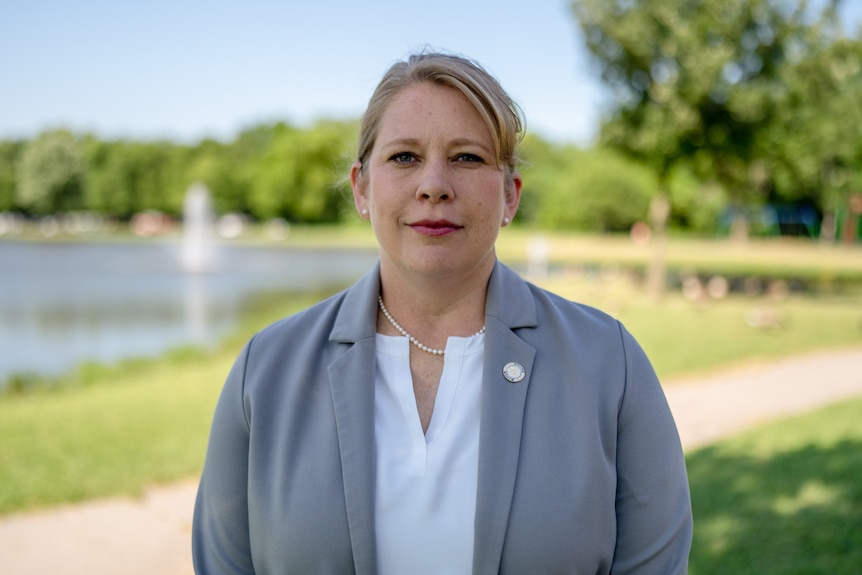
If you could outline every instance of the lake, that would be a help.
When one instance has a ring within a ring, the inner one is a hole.
[[[377,252],[349,250],[309,250],[231,245],[217,245],[210,249],[205,270],[197,273],[184,272],[181,244],[164,242],[128,243],[64,243],[1,241],[0,246],[0,385],[15,373],[59,376],[85,361],[112,362],[126,358],[157,356],[169,349],[186,345],[210,346],[237,327],[243,307],[263,293],[304,291],[342,287],[353,282],[375,264]]]

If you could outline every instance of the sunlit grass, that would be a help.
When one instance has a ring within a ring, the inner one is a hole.
[[[659,375],[664,379],[716,368],[736,363],[767,360],[825,349],[862,345],[862,300],[856,297],[817,297],[793,295],[781,299],[735,295],[717,300],[706,298],[691,302],[678,293],[670,293],[657,302],[652,301],[633,283],[624,276],[614,275],[609,277],[576,275],[571,277],[562,276],[536,282],[565,297],[597,307],[620,319],[642,344]]]
[[[0,512],[90,498],[108,494],[135,494],[148,484],[170,481],[196,473],[202,463],[209,420],[219,388],[230,365],[227,354],[178,367],[169,363],[154,364],[112,382],[80,388],[70,388],[2,399],[0,406]]]
[[[809,574],[857,575],[862,563],[862,399],[855,399],[810,413],[770,424],[689,454],[687,460],[695,522],[695,530],[690,569],[691,575],[748,575]]]

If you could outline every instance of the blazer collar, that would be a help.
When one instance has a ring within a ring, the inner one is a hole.
[[[488,291],[486,299],[486,321],[491,318],[495,318],[503,325],[511,329],[516,329],[537,326],[537,315],[535,303],[527,283],[516,273],[502,263],[497,262],[488,283]]]
[[[481,415],[477,501],[475,518],[474,573],[498,573],[500,564],[519,460],[524,408],[536,350],[517,335],[514,330],[537,327],[536,307],[528,285],[513,271],[498,262],[489,280],[486,302],[486,335]],[[376,572],[376,550],[374,514],[375,487],[374,416],[375,343],[377,312],[377,296],[379,289],[379,264],[347,291],[331,332],[330,341],[352,344],[343,355],[328,367],[340,447],[348,522],[357,573],[370,575]],[[526,374],[522,381],[513,384],[503,376],[503,367],[510,363],[518,363]]]
[[[511,329],[537,326],[536,307],[528,286],[515,272],[500,262],[497,262],[489,279],[486,301],[486,323],[490,318]],[[376,333],[378,306],[377,297],[380,292],[380,266],[379,262],[346,292],[342,307],[337,316],[329,340],[351,343],[368,338],[373,338]]]
[[[338,312],[330,337],[330,341],[349,343],[353,343],[363,339],[374,338],[376,334],[378,307],[377,297],[380,292],[380,268],[378,262],[375,266],[350,288],[345,293],[341,308]]]

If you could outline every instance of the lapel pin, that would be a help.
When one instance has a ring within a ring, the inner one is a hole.
[[[525,368],[519,363],[515,362],[508,362],[503,368],[502,372],[505,379],[511,383],[517,383],[523,380],[526,374]]]

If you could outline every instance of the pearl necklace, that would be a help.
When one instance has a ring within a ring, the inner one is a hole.
[[[396,322],[383,303],[382,296],[378,296],[378,300],[380,308],[386,318],[396,330],[404,336],[414,345],[423,351],[424,351],[433,355],[442,356],[445,354],[445,350],[432,348],[423,344],[410,334],[401,326]],[[473,337],[483,334],[486,330],[484,325]]]

